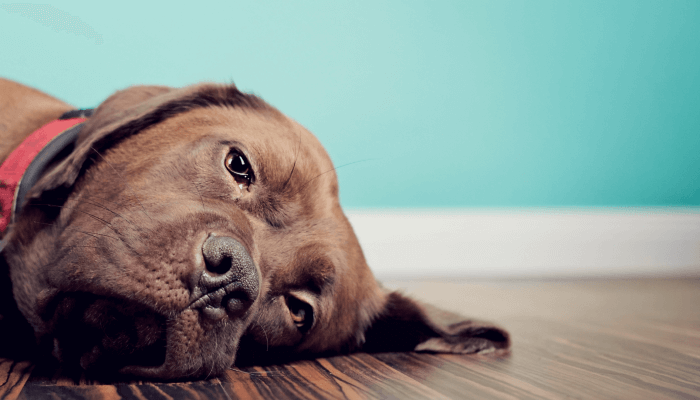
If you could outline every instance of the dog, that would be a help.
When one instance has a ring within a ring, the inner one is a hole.
[[[400,293],[386,290],[374,278],[351,226],[339,205],[339,187],[332,161],[318,140],[308,131],[254,95],[242,93],[233,85],[201,84],[178,89],[160,86],[135,86],[115,93],[91,112],[72,111],[74,107],[34,89],[8,80],[0,80],[0,161],[6,161],[30,134],[54,120],[73,116],[88,117],[73,130],[73,141],[50,159],[22,199],[1,211],[10,220],[2,233],[2,325],[16,333],[11,341],[32,347],[34,353],[52,355],[68,368],[103,374],[124,374],[155,380],[194,379],[221,374],[233,365],[283,362],[294,359],[358,352],[430,351],[455,353],[508,352],[509,333],[495,325],[465,319],[448,325],[439,321],[438,312]]]

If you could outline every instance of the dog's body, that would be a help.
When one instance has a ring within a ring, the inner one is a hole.
[[[59,161],[35,184],[14,224],[1,234],[6,246],[0,258],[9,271],[16,306],[34,331],[40,351],[51,352],[67,365],[79,365],[86,370],[129,373],[161,380],[219,374],[235,362],[268,362],[292,357],[355,351],[404,351],[419,350],[466,353],[509,348],[508,334],[496,327],[468,321],[441,327],[414,301],[382,289],[367,266],[356,238],[339,205],[337,179],[330,159],[314,135],[255,96],[240,93],[234,86],[199,85],[181,89],[141,86],[118,92],[101,104],[83,126],[74,149],[65,159]],[[45,94],[13,82],[0,79],[0,163],[31,133],[74,107]]]

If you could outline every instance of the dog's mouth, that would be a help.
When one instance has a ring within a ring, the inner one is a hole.
[[[156,332],[150,332],[149,335],[153,336],[152,343],[144,344],[124,341],[125,335],[123,334],[119,335],[117,340],[107,335],[103,338],[102,343],[94,346],[91,352],[84,354],[81,358],[80,363],[81,367],[87,371],[93,371],[98,374],[105,373],[110,373],[118,369],[119,366],[137,366],[143,368],[155,368],[164,364],[166,359],[167,349],[167,329],[160,329]]]
[[[86,293],[72,293],[62,295],[55,300],[52,307],[53,343],[53,355],[67,365],[79,365],[82,369],[98,373],[110,373],[125,365],[156,366],[164,364],[167,351],[167,318],[136,304],[102,297]]]
[[[187,378],[192,379],[219,375],[232,366],[242,330],[242,323],[232,323],[225,319],[207,327],[207,323],[200,324],[197,320],[200,311],[189,309],[182,312],[177,318],[168,321],[168,325],[165,331],[165,340],[154,344],[139,354],[148,357],[148,361],[134,357],[131,363],[121,368],[119,373],[159,380],[166,380]],[[165,346],[158,346],[165,342]]]
[[[118,375],[132,375],[154,379],[196,378],[202,376],[220,374],[232,365],[243,325],[237,318],[224,318],[227,315],[238,315],[238,305],[247,300],[233,283],[205,295],[191,303],[187,308],[176,315],[166,317],[137,304],[127,304],[120,300],[101,298],[88,294],[73,294],[62,298],[55,312],[54,355],[66,365],[77,365],[97,379],[113,379]],[[220,315],[223,308],[224,317]]]
[[[53,343],[44,342],[53,346],[55,356],[66,365],[76,365],[100,379],[123,374],[162,380],[220,375],[233,364],[239,340],[256,310],[260,284],[257,268],[245,247],[237,240],[229,237],[210,235],[202,246],[204,264],[200,274],[192,274],[189,299],[181,297],[187,290],[166,283],[149,295],[122,291],[116,293],[97,286],[97,291],[110,293],[110,296],[81,292],[55,292],[43,302],[40,313],[46,322],[45,339],[54,338]]]
[[[136,349],[131,355],[125,358],[124,363],[127,365],[131,365],[145,367],[156,367],[162,365],[165,361],[167,348],[166,331],[164,330],[158,340],[152,344],[140,349]]]
[[[227,315],[232,318],[240,317],[249,307],[248,306],[252,300],[246,291],[242,289],[242,284],[238,281],[234,281],[229,284],[203,295],[191,303],[187,308],[194,310],[200,309],[204,317],[212,321],[217,321],[222,319]]]
[[[208,293],[195,300],[184,310],[175,317],[168,319],[162,338],[152,345],[144,349],[133,359],[132,363],[120,369],[121,373],[156,379],[172,379],[186,377],[194,378],[206,375],[213,376],[220,374],[233,364],[238,342],[244,326],[244,316],[252,301],[245,290],[241,290],[241,283],[234,281],[225,286]]]

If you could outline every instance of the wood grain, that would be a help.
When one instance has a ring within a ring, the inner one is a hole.
[[[358,354],[295,362],[285,365],[232,369],[223,376],[205,381],[172,383],[127,382],[109,385],[64,375],[60,370],[0,358],[0,399],[259,399],[309,398],[314,399],[463,399],[554,399],[573,398],[596,399],[700,399],[700,279],[673,280],[649,279],[645,280],[589,281],[510,281],[497,282],[409,281],[387,283],[388,287],[403,288],[406,293],[449,310],[498,322],[512,332],[513,348],[508,356],[402,353]]]

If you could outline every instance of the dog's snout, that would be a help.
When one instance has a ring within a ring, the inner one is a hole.
[[[245,275],[254,272],[255,267],[251,258],[242,244],[233,238],[224,236],[212,236],[207,238],[203,245],[202,251],[205,263],[205,284],[208,286],[212,284],[216,286],[220,281],[224,282],[230,279],[232,275]]]
[[[230,271],[233,265],[234,257],[240,259],[245,252],[239,242],[232,238],[228,237],[210,236],[205,242],[202,249],[204,257],[206,270],[209,276],[215,278],[223,275]]]
[[[259,282],[257,269],[251,257],[243,245],[238,241],[230,237],[210,235],[203,244],[202,251],[204,262],[204,267],[199,280],[198,291],[203,294],[203,307],[204,315],[211,319],[221,319],[227,314],[241,314],[247,310],[258,297],[259,289]]]

